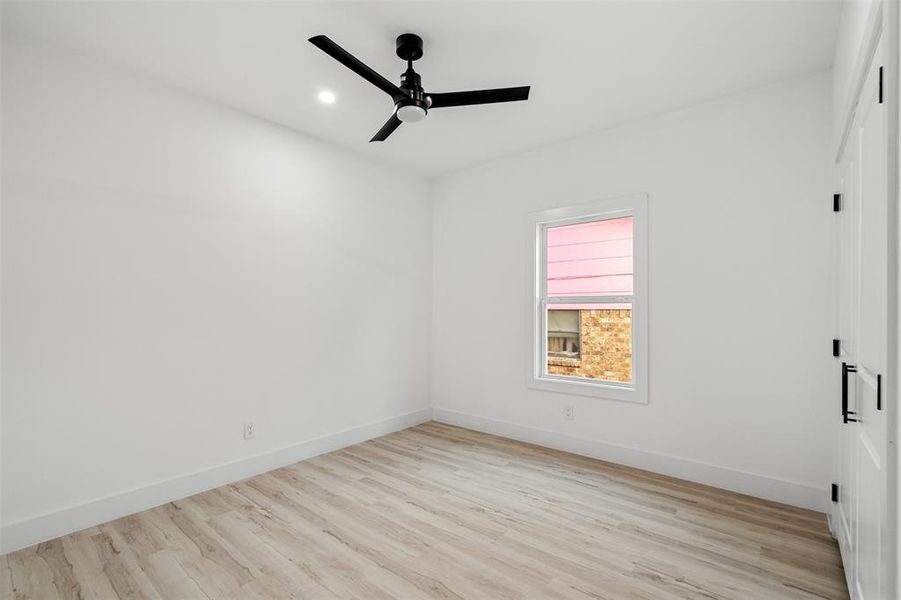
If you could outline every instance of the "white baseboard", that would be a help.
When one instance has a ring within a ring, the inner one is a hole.
[[[106,522],[256,475],[303,460],[426,422],[431,418],[431,408],[423,409],[357,426],[290,446],[134,489],[61,510],[5,525],[0,530],[0,554],[9,552]]]
[[[826,489],[813,484],[786,480],[710,464],[676,456],[666,455],[508,422],[500,421],[446,409],[432,408],[432,420],[508,438],[671,476],[790,505],[823,512],[826,505]]]

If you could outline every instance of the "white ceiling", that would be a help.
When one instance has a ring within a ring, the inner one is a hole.
[[[3,4],[2,25],[128,68],[211,99],[345,147],[426,174],[443,173],[626,122],[830,66],[841,7],[838,2],[744,2],[723,0],[710,2],[334,2],[28,2]],[[392,112],[390,98],[305,41],[311,36],[324,33],[394,82],[405,66],[394,54],[394,38],[405,30],[417,33],[425,39],[425,56],[415,64],[428,91],[447,91],[532,84],[531,100],[512,104],[433,110],[423,123],[403,125],[386,143],[367,143]],[[320,104],[316,95],[321,88],[333,89],[339,100],[331,107]]]

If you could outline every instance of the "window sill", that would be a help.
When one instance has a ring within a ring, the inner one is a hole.
[[[570,377],[550,375],[552,376],[531,376],[528,387],[535,390],[565,394],[591,397],[617,401],[644,404],[648,404],[647,392],[639,386],[612,382],[590,381]]]
[[[548,366],[568,367],[577,368],[581,366],[581,360],[577,358],[557,357],[548,357]]]

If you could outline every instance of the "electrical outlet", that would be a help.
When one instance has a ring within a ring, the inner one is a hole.
[[[574,407],[570,405],[571,406],[565,406],[564,409],[564,418],[569,421],[575,420],[574,419]]]
[[[245,440],[255,438],[255,426],[253,422],[245,422],[243,432],[243,437]]]

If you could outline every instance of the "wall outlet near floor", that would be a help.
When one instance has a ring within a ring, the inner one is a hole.
[[[255,437],[255,426],[253,422],[245,422],[243,430],[243,439],[248,440],[246,439],[251,439]]]
[[[574,420],[574,407],[570,405],[571,406],[565,406],[564,409],[564,416],[565,420],[571,421]]]

